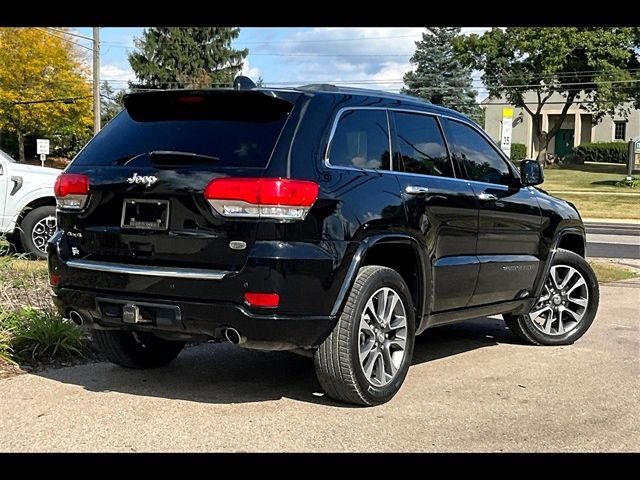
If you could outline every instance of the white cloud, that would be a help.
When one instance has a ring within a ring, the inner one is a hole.
[[[285,38],[282,44],[277,47],[271,47],[268,51],[281,54],[273,60],[290,68],[285,68],[279,79],[265,78],[268,84],[275,85],[299,83],[330,83],[393,91],[398,91],[403,85],[402,78],[411,67],[409,60],[415,50],[415,42],[421,39],[424,28],[363,28],[317,28],[295,32]],[[463,33],[480,33],[487,28],[464,28]],[[308,54],[318,54],[318,56],[305,56]]]
[[[102,81],[108,81],[114,88],[118,89],[127,87],[127,82],[136,78],[133,72],[129,67],[125,69],[111,64],[102,64],[100,70],[100,76]]]

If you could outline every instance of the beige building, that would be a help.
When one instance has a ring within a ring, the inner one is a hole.
[[[564,156],[572,151],[573,147],[586,143],[595,142],[610,142],[614,141],[627,142],[633,138],[640,137],[640,110],[631,109],[627,117],[617,114],[613,116],[606,115],[599,122],[595,123],[591,114],[580,108],[580,104],[572,104],[562,125],[555,137],[549,142],[548,153]],[[526,146],[528,158],[536,158],[538,151],[533,139],[533,128],[530,115],[523,108],[514,108],[512,138],[512,143],[520,143]],[[485,129],[489,136],[500,144],[502,118],[502,108],[511,106],[503,99],[486,98],[481,104],[485,111]],[[547,132],[561,112],[563,105],[564,98],[558,94],[554,95],[542,109],[542,129]],[[534,92],[528,92],[525,96],[525,102],[531,102],[534,109],[538,98]]]

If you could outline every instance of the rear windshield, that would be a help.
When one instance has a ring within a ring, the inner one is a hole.
[[[171,164],[191,163],[195,161],[214,164],[223,167],[234,167],[261,168],[266,166],[293,105],[285,101],[261,94],[245,95],[229,92],[225,95],[212,95],[180,94],[166,92],[166,94],[133,95],[129,101],[125,101],[126,109],[116,116],[74,159],[74,165],[98,166],[113,165],[136,165],[161,161],[166,165],[169,158]],[[177,152],[203,155],[202,159],[185,155],[170,155],[166,152]],[[162,155],[145,155],[151,152],[162,152]]]

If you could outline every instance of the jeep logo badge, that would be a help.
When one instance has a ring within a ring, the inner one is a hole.
[[[158,181],[157,177],[153,176],[139,176],[136,171],[132,177],[127,178],[127,182],[130,184],[143,184],[147,187],[150,187]]]

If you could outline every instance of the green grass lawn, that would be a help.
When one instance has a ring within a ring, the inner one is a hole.
[[[591,192],[595,191],[621,193],[619,192],[634,192],[635,189],[616,187],[615,183],[623,179],[626,175],[627,165],[609,164],[586,163],[583,165],[577,165],[561,167],[547,167],[544,172],[545,176],[543,188],[549,191],[584,191]]]
[[[597,277],[600,284],[605,283],[630,279],[639,277],[638,273],[630,268],[613,263],[594,261],[589,261]]]
[[[615,183],[623,179],[626,175],[626,165],[587,163],[583,165],[545,168],[545,180],[541,187],[553,195],[567,200],[574,203],[584,218],[598,218],[640,220],[640,189],[635,189],[623,187],[616,187]]]

